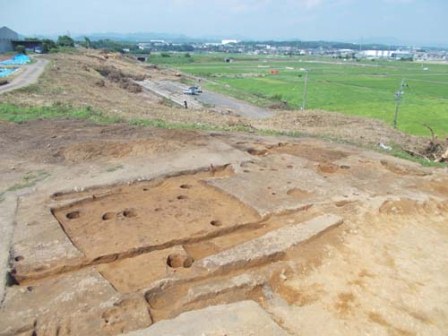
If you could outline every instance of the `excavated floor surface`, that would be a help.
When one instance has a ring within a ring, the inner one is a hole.
[[[158,182],[142,182],[105,191],[99,197],[92,193],[92,199],[76,202],[66,207],[54,209],[53,212],[72,242],[88,257],[95,258],[114,254],[118,255],[134,249],[145,248],[149,251],[181,244],[187,241],[203,239],[209,236],[216,235],[259,219],[257,213],[234,198],[206,184],[204,179],[213,178],[215,172],[206,172],[193,175],[183,175],[165,179]]]
[[[3,153],[2,172],[14,165],[14,172],[4,176],[1,185],[18,181],[32,170],[37,179],[31,184],[6,193],[5,206],[11,203],[15,210],[9,220],[16,226],[10,243],[9,280],[0,311],[0,335],[115,335],[141,329],[141,335],[155,335],[169,325],[158,328],[158,321],[170,319],[188,311],[246,300],[257,301],[253,312],[278,332],[294,335],[332,334],[337,335],[359,335],[368,331],[376,335],[443,335],[448,329],[447,264],[448,252],[448,178],[445,170],[426,169],[407,162],[352,147],[311,140],[169,131],[139,131],[138,136],[116,126],[96,126],[74,122],[93,137],[103,134],[100,142],[65,135],[63,147],[50,147],[39,156],[58,159],[40,162],[34,156],[30,161],[24,160],[22,149],[32,146],[33,136],[14,153],[11,149]],[[71,121],[59,121],[57,126],[66,131]],[[51,136],[60,136],[56,127]]]

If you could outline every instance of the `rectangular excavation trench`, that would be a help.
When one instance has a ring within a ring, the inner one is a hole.
[[[233,197],[207,184],[204,180],[214,178],[210,172],[199,173],[168,177],[158,184],[154,185],[150,182],[141,182],[118,188],[114,192],[106,193],[102,190],[104,197],[95,197],[55,209],[53,213],[72,242],[90,260],[97,260],[105,256],[129,255],[129,251],[147,251],[163,249],[179,244],[229,232],[243,225],[260,221],[261,219],[257,212]],[[220,174],[218,178],[226,178]]]
[[[255,210],[206,182],[215,179],[223,179],[234,174],[227,168],[216,168],[217,172],[204,171],[195,173],[189,173],[121,186],[102,187],[84,192],[82,200],[53,210],[54,215],[74,245],[86,255],[86,262],[78,268],[97,264],[96,268],[119,292],[128,293],[143,289],[156,281],[172,276],[187,276],[192,271],[187,267],[169,264],[169,258],[178,258],[189,261],[213,254],[262,234],[285,224],[286,218],[261,218]]]

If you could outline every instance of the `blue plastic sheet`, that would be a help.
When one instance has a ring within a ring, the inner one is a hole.
[[[27,55],[21,54],[17,54],[19,55],[15,55],[13,58],[0,62],[0,65],[21,65],[29,63],[32,60]]]
[[[15,68],[0,68],[0,78],[2,78],[6,77],[10,75],[18,69]]]

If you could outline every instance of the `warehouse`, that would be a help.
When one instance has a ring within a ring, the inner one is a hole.
[[[13,47],[12,41],[14,40],[18,40],[20,35],[7,27],[3,26],[5,27],[0,28],[0,53],[8,52],[14,50]]]

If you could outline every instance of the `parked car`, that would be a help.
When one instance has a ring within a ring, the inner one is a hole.
[[[199,95],[197,94],[202,93],[202,90],[200,86],[192,86],[188,88],[189,89],[184,90],[184,94],[195,95]]]

